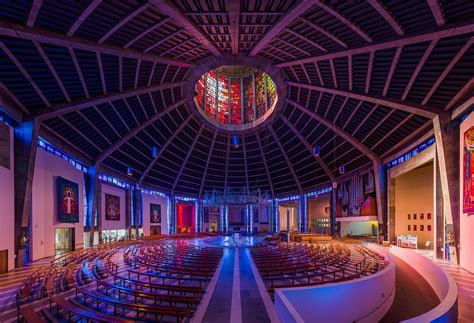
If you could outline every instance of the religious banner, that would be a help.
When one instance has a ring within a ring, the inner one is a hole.
[[[108,220],[115,221],[119,221],[120,219],[120,198],[121,197],[112,195],[106,194],[105,195],[105,219]]]
[[[161,224],[161,205],[155,204],[150,204],[150,223],[153,224]]]
[[[474,127],[472,127],[464,133],[463,154],[463,213],[474,214]]]
[[[56,181],[57,189],[57,205],[58,221],[61,223],[79,223],[79,194],[78,196],[79,189],[78,184],[61,177],[57,177]]]

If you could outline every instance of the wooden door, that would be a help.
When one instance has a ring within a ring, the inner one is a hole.
[[[0,274],[4,274],[5,273],[8,271],[8,250],[3,250],[1,251],[0,252]]]

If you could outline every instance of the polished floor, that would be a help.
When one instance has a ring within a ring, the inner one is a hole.
[[[396,256],[393,256],[395,263],[396,277],[395,296],[393,304],[389,311],[381,321],[383,323],[388,323],[397,322],[418,316],[437,306],[440,302],[435,292],[422,276],[417,272],[408,264]]]
[[[204,239],[192,242],[198,244],[205,243],[216,247],[230,243],[229,247],[225,248],[223,258],[214,276],[202,301],[191,322],[279,322],[273,304],[253,263],[248,249],[241,243],[238,248],[228,240],[221,237],[213,240]],[[433,291],[422,278],[408,264],[396,259],[397,281],[395,303],[382,322],[394,322],[417,315],[437,304],[433,296]],[[49,262],[51,259],[45,259],[0,276],[0,305],[1,309],[0,322],[12,322],[16,319],[15,300],[15,294],[25,278],[39,267]],[[456,265],[439,260],[431,259],[450,273],[457,282],[459,291],[459,323],[474,322],[474,275]],[[126,266],[123,261],[123,253],[116,253],[111,261],[119,265],[120,271],[125,271]],[[47,299],[35,303],[36,309],[48,305]],[[72,295],[74,291],[67,291],[64,296]],[[248,241],[244,243],[257,243]]]

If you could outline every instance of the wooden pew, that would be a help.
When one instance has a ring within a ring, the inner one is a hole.
[[[58,316],[61,308],[66,314],[68,321],[71,322],[72,318],[75,316],[83,318],[88,322],[115,322],[119,323],[134,322],[131,320],[122,319],[113,317],[97,312],[91,310],[87,310],[81,307],[75,305],[66,300],[63,296],[56,295],[50,297],[50,309],[52,312],[52,303],[56,303],[56,313]]]
[[[37,314],[32,305],[25,305],[21,307],[19,311],[21,316],[17,321],[21,322],[42,323],[47,321],[39,315]]]
[[[95,291],[89,290],[85,288],[76,288],[76,300],[79,300],[81,294],[85,304],[90,297],[98,310],[101,304],[112,306],[114,310],[114,316],[118,315],[120,309],[126,309],[134,311],[136,320],[147,320],[147,314],[152,314],[155,321],[157,321],[166,315],[171,316],[176,316],[177,322],[182,322],[187,317],[192,316],[193,310],[189,308],[181,307],[167,307],[125,302],[122,300],[106,296]]]

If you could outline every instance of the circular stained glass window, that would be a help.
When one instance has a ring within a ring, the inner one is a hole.
[[[221,66],[219,68],[206,72],[198,81],[195,87],[195,102],[198,110],[208,121],[217,126],[229,130],[244,130],[255,126],[261,123],[271,115],[275,107],[278,98],[275,84],[268,74],[262,71],[252,67],[242,66]]]

